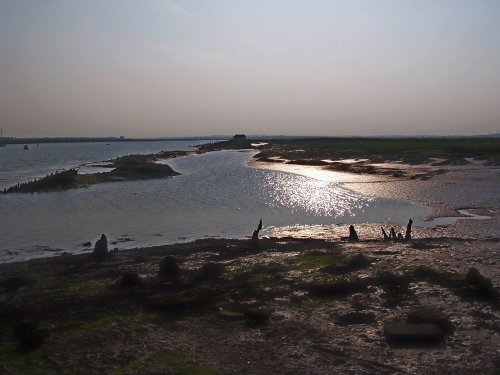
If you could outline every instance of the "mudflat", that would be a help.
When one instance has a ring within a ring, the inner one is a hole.
[[[1,265],[0,313],[3,336],[0,348],[1,369],[5,374],[44,373],[102,374],[213,373],[325,373],[339,372],[368,373],[497,373],[499,364],[498,299],[495,287],[486,294],[473,285],[466,285],[470,266],[479,269],[482,275],[498,285],[499,239],[479,239],[421,238],[406,242],[385,242],[369,239],[357,242],[285,239],[251,240],[206,239],[191,243],[125,251],[114,251],[98,261],[88,254],[62,256]],[[384,323],[404,320],[413,309],[422,305],[432,305],[447,317],[451,330],[440,342],[393,345],[384,334]]]

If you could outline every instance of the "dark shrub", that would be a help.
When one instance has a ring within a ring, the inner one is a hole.
[[[122,276],[119,283],[120,286],[126,288],[132,288],[138,286],[142,283],[142,281],[139,275],[133,272],[127,272],[122,275]]]
[[[160,263],[158,276],[163,279],[174,279],[178,277],[180,272],[180,269],[177,263],[177,260],[172,256],[166,256]]]
[[[212,262],[208,262],[201,267],[199,271],[199,277],[204,280],[209,279],[215,279],[221,276],[224,271],[225,268],[223,264]]]

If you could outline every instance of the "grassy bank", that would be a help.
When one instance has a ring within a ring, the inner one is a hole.
[[[495,138],[369,138],[309,138],[303,139],[272,140],[257,157],[264,159],[279,157],[290,160],[307,160],[311,163],[315,161],[319,162],[323,159],[367,159],[372,162],[401,161],[412,164],[429,162],[433,158],[449,159],[470,158],[475,158],[489,164],[500,165],[500,139]]]

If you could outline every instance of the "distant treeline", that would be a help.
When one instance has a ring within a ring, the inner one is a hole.
[[[27,138],[5,137],[1,138],[0,143],[9,144],[27,144],[48,143],[109,142],[135,142],[158,141],[194,141],[205,140],[220,141],[233,139],[231,135],[213,135],[209,136],[181,137],[145,138],[98,137],[59,137]],[[350,136],[335,137],[327,136],[296,136],[274,135],[247,135],[247,138],[257,140],[270,140],[286,142],[292,141],[309,140],[315,141],[322,140],[326,141],[341,140],[347,142],[351,140],[365,140],[369,141],[386,140],[390,141],[407,140],[414,140],[426,142],[436,140],[451,140],[496,139],[500,139],[500,133],[495,134],[467,136],[421,136],[417,137],[399,136],[368,137]]]
[[[208,136],[206,137],[190,137],[168,138],[131,138],[109,137],[62,137],[40,138],[24,138],[4,137],[1,139],[1,143],[8,144],[29,144],[52,143],[77,143],[100,142],[138,142],[161,141],[188,141],[211,140],[217,140],[230,139],[230,136]]]

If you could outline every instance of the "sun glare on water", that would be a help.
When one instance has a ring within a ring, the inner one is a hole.
[[[361,210],[368,205],[371,199],[359,195],[330,182],[315,179],[307,178],[303,176],[294,174],[280,174],[267,177],[264,186],[264,188],[274,204],[282,206],[289,207],[293,212],[299,209],[316,216],[340,217],[351,214],[352,212]]]

